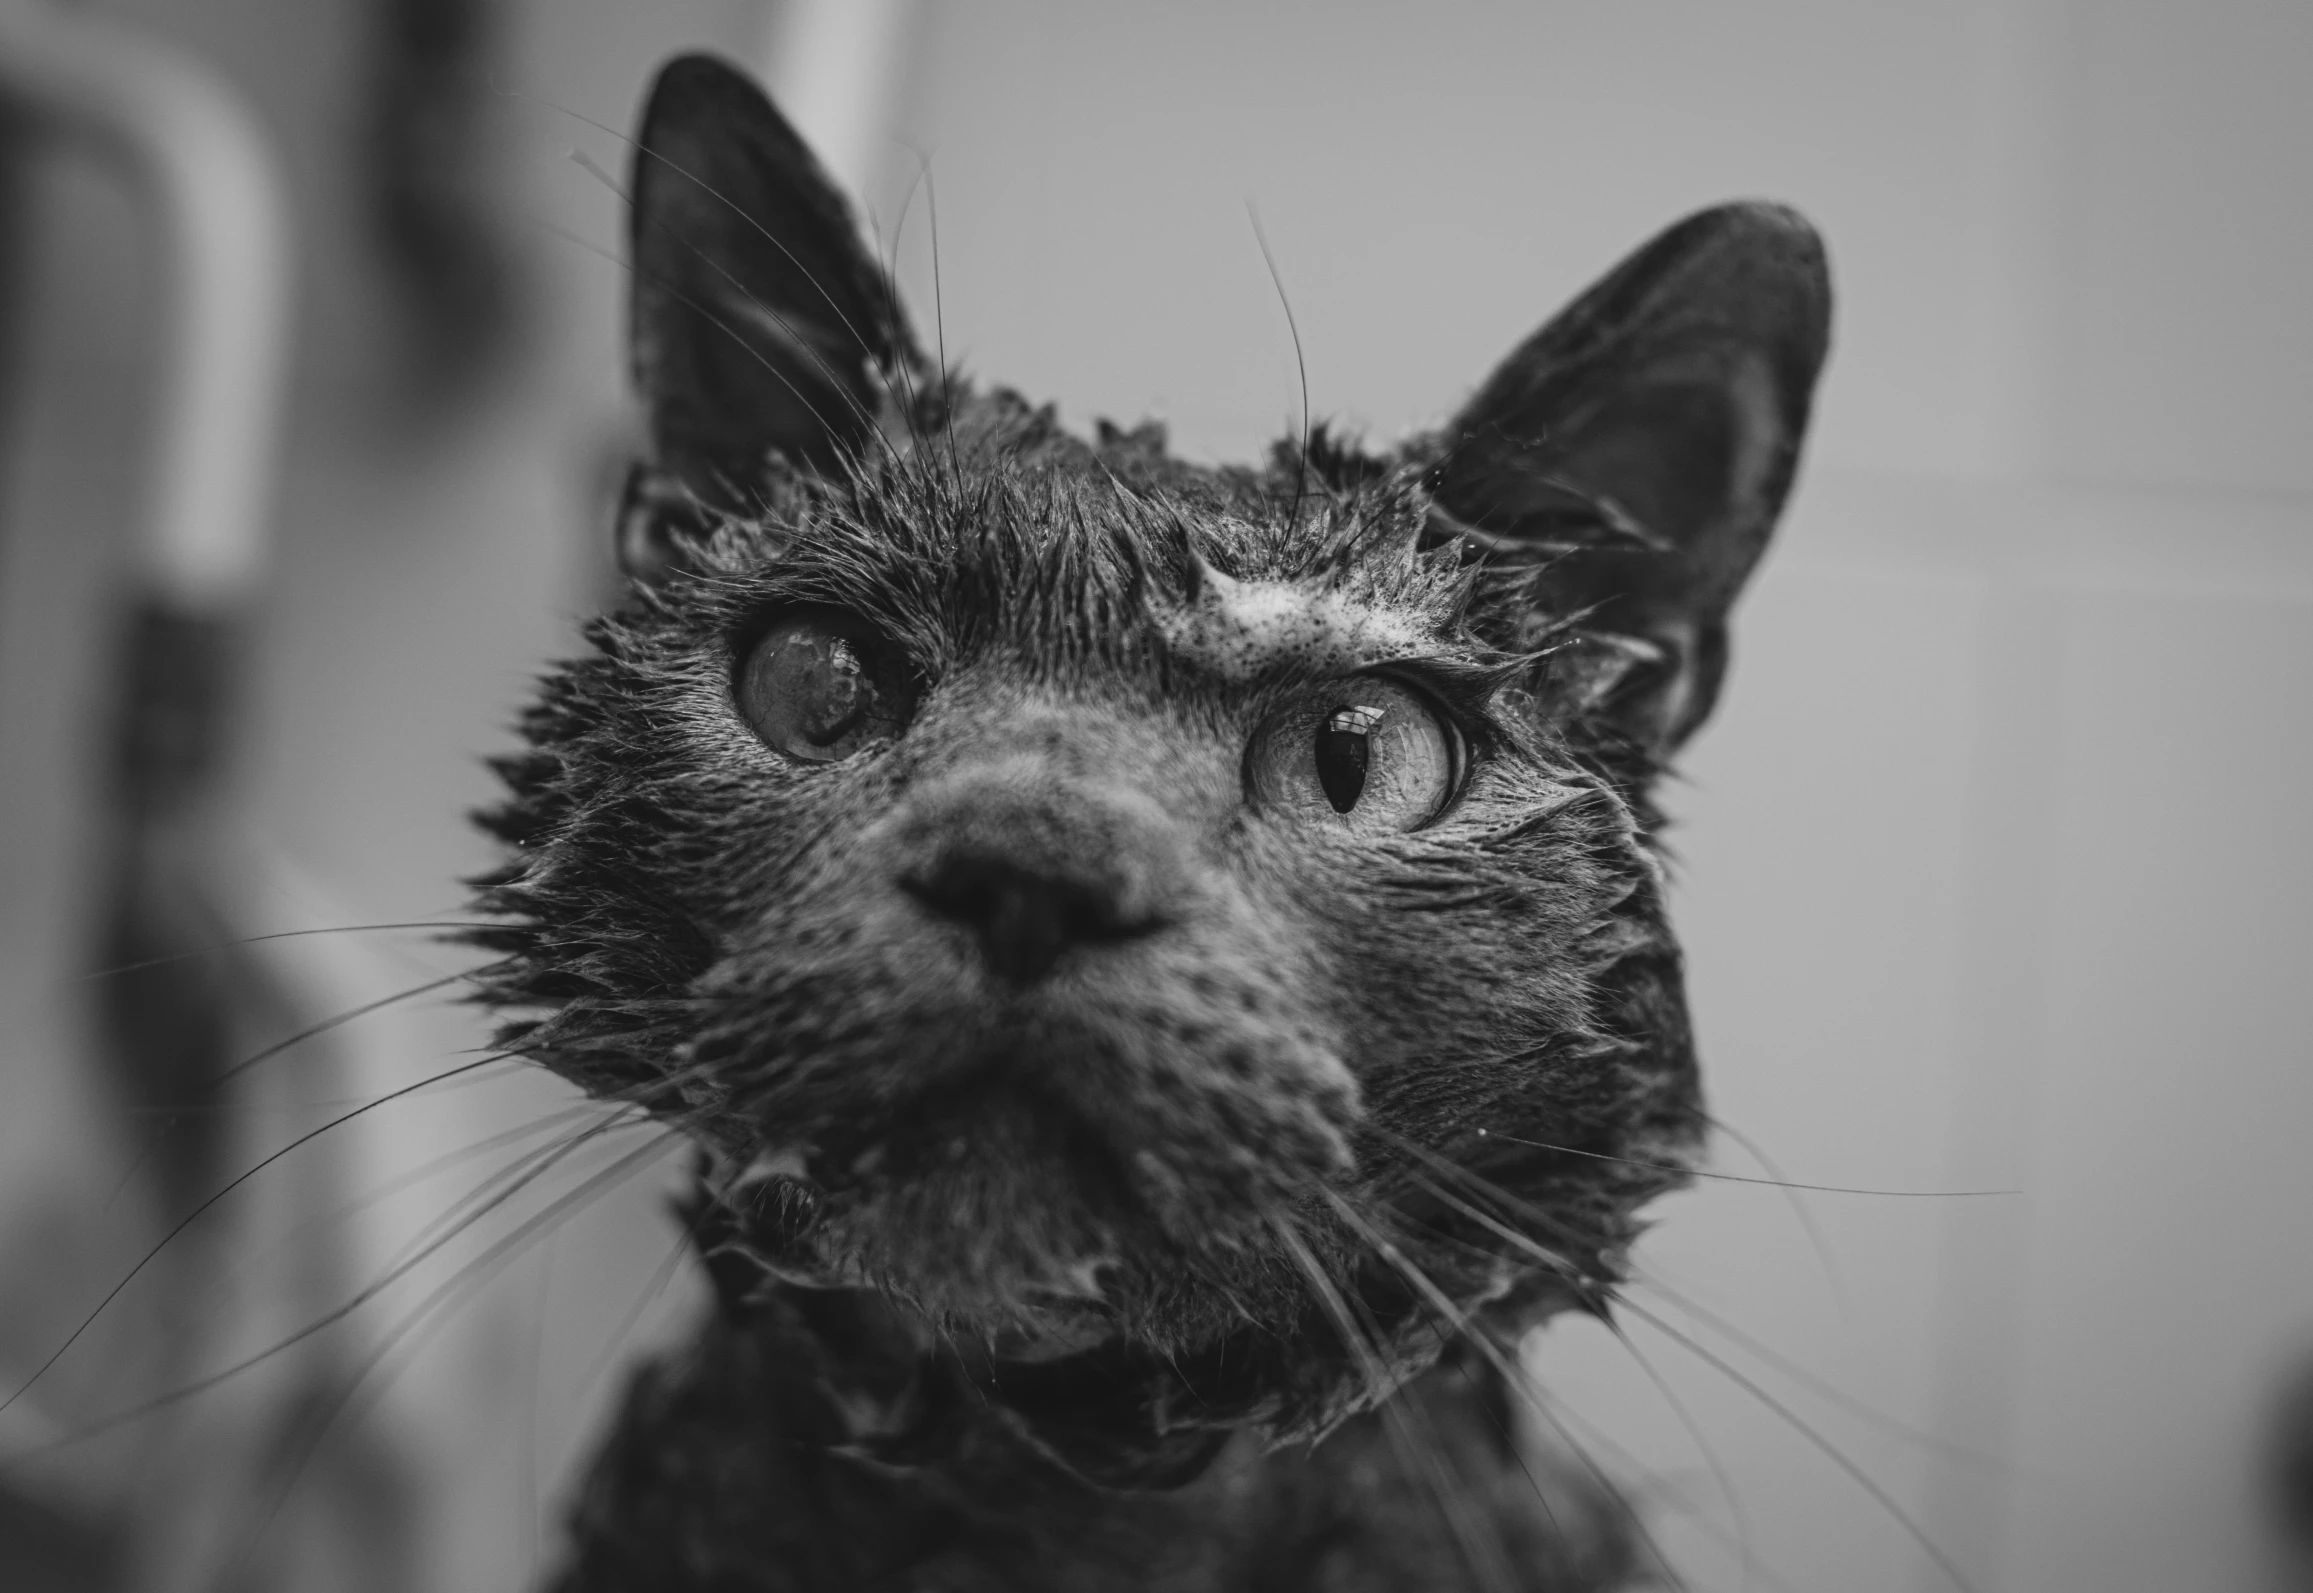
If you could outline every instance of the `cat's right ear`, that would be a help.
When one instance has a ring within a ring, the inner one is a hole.
[[[862,242],[849,207],[800,136],[745,73],[714,57],[687,54],[664,66],[649,95],[632,160],[630,229],[632,369],[647,410],[652,455],[622,516],[621,557],[649,574],[651,528],[680,527],[683,501],[711,511],[748,511],[773,472],[783,468],[830,474],[870,438],[889,373],[914,354],[888,278]]]
[[[1831,290],[1823,245],[1804,219],[1782,206],[1742,202],[1702,212],[1671,228],[1623,262],[1504,361],[1450,426],[1429,477],[1437,534],[1460,536],[1491,563],[1534,570],[1523,594],[1532,607],[1496,640],[1514,647],[1534,641],[1533,625],[1574,624],[1578,640],[1560,644],[1545,684],[1545,709],[1660,763],[1709,715],[1727,663],[1727,613],[1768,540],[1794,476],[1816,378],[1828,348]]]

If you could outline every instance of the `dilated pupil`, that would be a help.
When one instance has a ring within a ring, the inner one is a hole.
[[[1344,707],[1329,715],[1319,730],[1316,748],[1316,767],[1321,788],[1334,811],[1346,815],[1354,808],[1366,784],[1371,760],[1371,733],[1382,717],[1383,709],[1368,707]]]

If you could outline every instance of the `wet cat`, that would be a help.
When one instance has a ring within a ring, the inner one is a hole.
[[[842,200],[771,104],[735,69],[695,56],[667,66],[648,101],[632,177],[634,367],[652,429],[619,529],[632,594],[544,684],[487,825],[510,856],[479,888],[504,1043],[605,1099],[638,1103],[696,1139],[702,1171],[687,1217],[720,1301],[693,1347],[641,1373],[577,1508],[564,1589],[1577,1589],[1633,1575],[1636,1541],[1599,1485],[1522,1459],[1506,1345],[1553,1311],[1607,1309],[1640,1206],[1681,1179],[1704,1123],[1648,787],[1713,705],[1727,661],[1727,616],[1790,486],[1829,323],[1822,248],[1791,211],[1748,203],[1700,213],[1659,236],[1512,353],[1444,429],[1378,454],[1314,429],[1252,468],[1202,469],[1169,457],[1159,426],[1071,436],[1050,411],[927,362]]]

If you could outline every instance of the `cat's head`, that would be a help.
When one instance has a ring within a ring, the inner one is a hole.
[[[1446,1329],[1474,1312],[1499,1322],[1601,1298],[1644,1200],[1676,1181],[1703,1119],[1646,785],[1712,706],[1726,660],[1726,614],[1781,509],[1825,346],[1829,290],[1818,240],[1790,211],[1748,204],[1701,213],[1660,236],[1512,353],[1445,429],[1378,456],[1317,436],[1285,442],[1261,469],[1206,471],[1169,458],[1157,427],[1077,439],[1012,393],[979,391],[923,360],[844,203],[770,104],[731,69],[694,57],[666,69],[647,109],[633,175],[634,359],[653,434],[620,531],[634,592],[544,684],[490,825],[513,855],[483,889],[508,1044],[601,1095],[641,1102],[700,1141],[715,1243],[786,1280],[878,1288],[1005,1368],[1004,1390],[1122,1388],[1140,1429],[1252,1418],[1306,1432],[1433,1355]]]

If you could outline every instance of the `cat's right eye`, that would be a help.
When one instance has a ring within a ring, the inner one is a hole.
[[[1363,676],[1340,682],[1298,704],[1264,729],[1251,750],[1250,772],[1256,796],[1273,811],[1292,814],[1306,821],[1368,834],[1412,831],[1430,823],[1451,799],[1462,759],[1461,744],[1450,723],[1418,692],[1387,676]]]
[[[739,668],[735,692],[741,713],[770,748],[802,763],[827,763],[845,759],[871,744],[896,738],[911,719],[918,689],[904,658],[893,645],[858,617],[833,608],[815,606],[785,611],[756,639]]]

